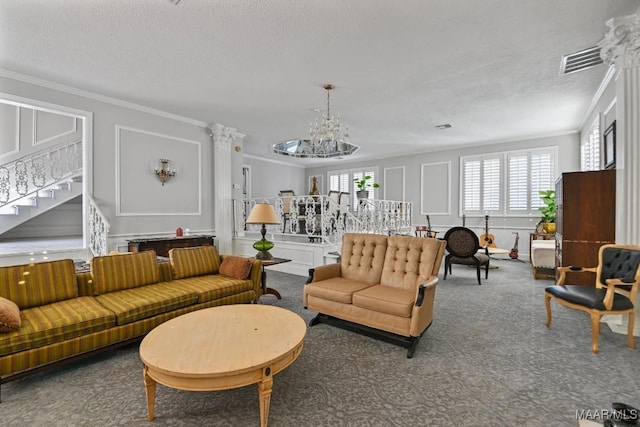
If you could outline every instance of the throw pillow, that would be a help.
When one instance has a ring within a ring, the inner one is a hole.
[[[21,325],[20,312],[18,307],[13,301],[0,297],[0,332],[8,332],[13,331],[19,329]]]
[[[224,257],[219,269],[220,274],[221,274],[239,279],[244,280],[248,278],[251,271],[252,265],[251,260],[242,257],[230,256]]]

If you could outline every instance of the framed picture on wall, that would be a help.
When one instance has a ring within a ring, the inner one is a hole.
[[[604,132],[604,142],[603,146],[604,156],[604,169],[615,169],[616,165],[616,124],[615,119]]]
[[[324,194],[323,191],[323,179],[322,175],[317,175],[313,176],[309,176],[309,180],[308,193],[310,195],[315,195]]]
[[[616,122],[614,121],[604,132],[604,141],[603,145],[604,161],[604,169],[614,169],[616,164]]]

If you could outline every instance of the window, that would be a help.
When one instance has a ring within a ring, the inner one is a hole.
[[[371,178],[368,182],[367,188],[369,190],[369,199],[375,199],[376,197],[377,190],[373,189],[371,185],[372,183],[377,182],[376,177],[378,176],[377,171],[378,167],[369,167],[371,168],[349,170],[347,171],[336,171],[328,172],[329,190],[332,191],[350,192],[351,209],[356,210],[358,204],[354,202],[357,200],[357,194],[358,188],[353,179],[361,179],[365,176],[371,176]]]
[[[461,158],[462,162],[463,177],[461,181],[464,184],[461,192],[464,213],[499,213],[501,205],[501,191],[502,159],[498,154],[491,156],[478,156]]]
[[[581,171],[600,170],[600,135],[599,116],[592,125],[588,133],[582,138],[581,145]]]
[[[468,215],[522,215],[537,214],[542,203],[539,196],[540,191],[554,188],[556,148],[552,147],[520,151],[515,151],[475,156],[461,157],[461,195],[462,213]]]
[[[351,182],[349,178],[350,176],[348,171],[343,172],[329,172],[329,191],[349,192],[350,188],[350,184]]]

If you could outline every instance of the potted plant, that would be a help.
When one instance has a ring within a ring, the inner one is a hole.
[[[353,180],[356,184],[358,188],[357,195],[358,199],[367,199],[369,194],[369,187],[374,189],[379,188],[379,184],[375,182],[369,183],[370,180],[372,180],[372,176],[366,175],[363,179],[356,178]]]
[[[543,225],[544,230],[548,233],[555,233],[556,227],[555,221],[556,219],[556,197],[555,190],[546,190],[544,191],[539,191],[540,196],[544,206],[538,208],[542,215],[542,217],[540,221]]]

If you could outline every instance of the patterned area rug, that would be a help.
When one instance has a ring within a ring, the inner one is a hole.
[[[625,336],[613,333],[603,324],[600,340],[600,353],[595,355],[590,352],[590,321],[584,313],[553,305],[554,319],[550,329],[545,328],[544,287],[553,282],[546,280],[533,280],[530,265],[505,259],[492,262],[500,266],[478,287],[474,269],[454,265],[453,274],[439,283],[436,293],[435,321],[420,342],[412,359],[407,359],[404,348],[323,324],[309,328],[301,356],[287,369],[275,376],[269,421],[270,426],[575,426],[578,412],[603,410],[611,407],[611,402],[624,402],[640,407],[639,349],[628,350]],[[156,400],[156,418],[152,425],[147,420],[145,393],[137,344],[104,354],[54,373],[47,373],[2,385],[1,424],[7,426],[125,426],[140,425],[201,426],[257,426],[260,422],[257,386],[217,392],[188,392],[158,386]],[[282,301],[268,294],[260,303],[280,306],[297,312],[308,322],[315,314],[302,308],[302,291],[306,277],[269,271],[269,285],[281,291]]]

